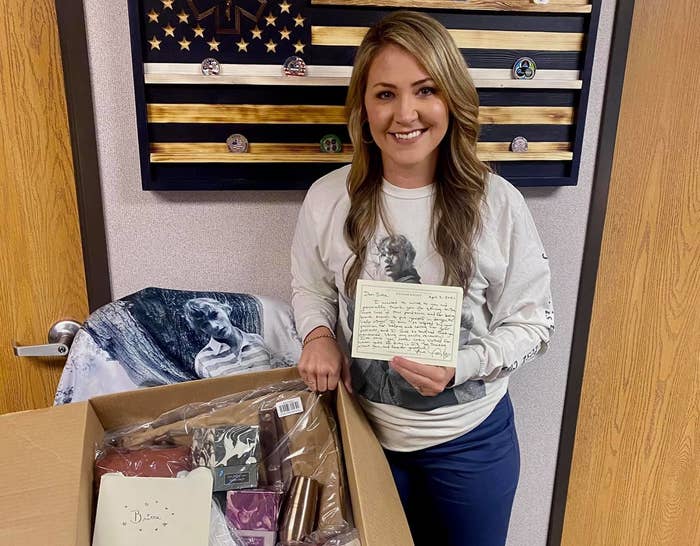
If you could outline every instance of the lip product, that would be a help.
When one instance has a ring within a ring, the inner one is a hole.
[[[214,476],[213,491],[226,491],[236,489],[255,488],[258,484],[258,475],[259,427],[255,425],[234,425],[195,429],[193,433],[192,446],[192,455],[193,463],[197,466],[206,466],[210,468]]]
[[[280,525],[280,542],[284,544],[302,540],[314,530],[320,487],[318,482],[306,476],[293,476],[283,513],[282,521]]]

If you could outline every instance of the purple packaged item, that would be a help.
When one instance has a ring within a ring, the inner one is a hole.
[[[281,498],[281,493],[277,491],[263,490],[235,490],[227,492],[226,517],[231,526],[235,528],[249,546],[274,546],[276,542],[277,526],[277,521],[279,514]]]

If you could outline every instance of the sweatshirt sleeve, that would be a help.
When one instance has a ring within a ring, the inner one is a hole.
[[[292,285],[292,304],[297,330],[303,341],[310,331],[319,326],[327,326],[331,331],[335,331],[338,309],[338,297],[333,274],[324,263],[319,243],[319,234],[326,228],[317,224],[312,213],[313,203],[309,193],[302,206],[300,211],[292,244],[291,263]]]
[[[486,304],[491,315],[487,334],[469,340],[459,351],[454,384],[458,385],[468,380],[478,380],[491,381],[509,374],[522,365],[546,351],[554,326],[550,284],[550,271],[547,257],[532,217],[521,196],[509,215],[504,228],[499,229],[500,250],[506,263],[503,278],[491,280],[486,292]]]

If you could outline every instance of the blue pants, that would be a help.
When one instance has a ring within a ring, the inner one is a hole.
[[[486,420],[473,430],[451,441],[414,452],[396,452],[385,450],[416,546],[501,546],[505,544],[513,500],[518,481],[520,466],[519,448],[510,398],[507,392]]]

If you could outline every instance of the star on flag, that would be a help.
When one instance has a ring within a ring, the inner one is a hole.
[[[160,48],[161,40],[158,40],[156,36],[154,35],[152,39],[147,42],[151,45],[151,50],[157,49],[160,50]]]
[[[309,54],[304,50],[310,41],[310,27],[301,7],[306,3],[292,0],[256,0],[260,7],[256,13],[254,1],[246,2],[235,0],[204,2],[202,6],[229,6],[232,18],[235,7],[237,19],[234,31],[231,24],[216,19],[218,11],[202,7],[196,2],[185,0],[145,0],[143,16],[148,25],[155,23],[157,32],[144,42],[145,49],[150,52],[147,62],[191,62],[198,59],[205,51],[218,52],[224,58],[230,55],[234,57],[222,62],[236,62],[244,57],[250,58],[250,62],[277,62],[290,55]],[[179,46],[174,48],[167,47],[169,36]],[[267,3],[267,13],[261,11]],[[202,43],[197,42],[197,38],[202,38]]]
[[[242,36],[240,40],[240,41],[235,44],[238,46],[238,51],[240,52],[242,51],[247,52],[247,48],[250,42],[246,42]]]

